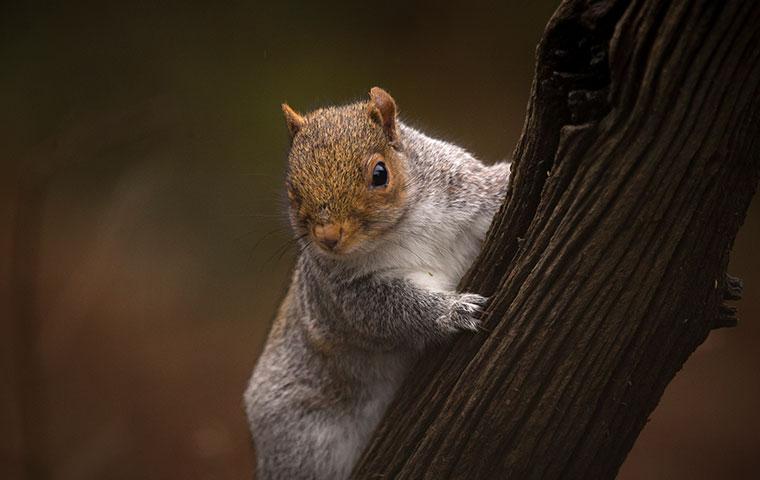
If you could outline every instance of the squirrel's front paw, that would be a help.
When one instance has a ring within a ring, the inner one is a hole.
[[[480,330],[482,311],[487,301],[486,297],[480,295],[469,293],[463,294],[455,294],[451,301],[451,306],[449,318],[445,319],[445,326],[449,329],[453,331],[465,330],[476,331]]]

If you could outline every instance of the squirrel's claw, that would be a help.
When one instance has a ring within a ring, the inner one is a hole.
[[[452,306],[446,327],[452,331],[457,331],[466,330],[476,332],[481,331],[481,317],[483,309],[487,302],[487,298],[480,295],[469,293],[463,294],[456,294],[456,296],[452,301]]]

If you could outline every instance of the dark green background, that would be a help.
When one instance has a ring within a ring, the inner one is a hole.
[[[557,2],[511,0],[494,7],[473,2],[445,3],[234,2],[180,3],[153,2],[17,3],[0,6],[0,168],[0,349],[2,390],[0,394],[0,477],[25,478],[29,461],[34,475],[60,479],[187,479],[250,478],[251,454],[240,396],[285,286],[293,258],[281,200],[287,137],[279,106],[285,100],[298,110],[364,98],[371,86],[381,85],[395,96],[404,119],[430,133],[461,144],[488,162],[509,157],[520,131],[531,80],[535,45]],[[714,333],[674,381],[622,471],[621,478],[752,478],[760,466],[759,287],[760,214],[757,205],[750,213],[733,255],[732,271],[747,280],[745,299],[739,303],[741,327]]]

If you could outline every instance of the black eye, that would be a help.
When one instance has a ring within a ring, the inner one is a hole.
[[[375,166],[372,173],[372,187],[382,187],[387,185],[388,181],[388,173],[384,163],[379,161]]]

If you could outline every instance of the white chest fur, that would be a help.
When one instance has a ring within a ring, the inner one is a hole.
[[[431,207],[417,210],[407,223],[393,232],[367,263],[365,267],[390,277],[407,279],[420,288],[431,291],[454,291],[460,279],[475,259],[491,221],[489,214],[467,217],[463,214],[458,217],[443,209]],[[334,423],[320,433],[330,441],[330,464],[346,470],[336,471],[337,477],[347,475],[349,467],[354,464],[403,380],[414,357],[412,352],[391,352],[371,354],[363,352],[361,379],[363,387],[362,399],[358,402],[349,422]]]
[[[471,265],[478,253],[491,221],[490,215],[483,215],[476,218],[444,218],[431,207],[415,213],[415,217],[424,217],[425,228],[416,228],[411,232],[401,229],[388,243],[384,249],[380,263],[387,275],[399,278],[406,278],[419,287],[431,291],[454,291],[461,278]]]

